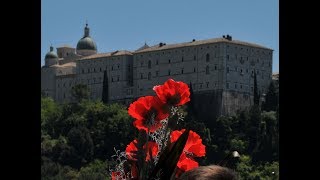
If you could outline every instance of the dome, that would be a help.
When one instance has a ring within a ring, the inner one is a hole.
[[[84,36],[78,41],[76,49],[77,53],[77,54],[86,56],[89,55],[96,54],[97,50],[97,48],[96,44],[92,38],[91,39],[89,32],[90,30],[87,23],[84,29]]]
[[[49,67],[50,66],[57,64],[58,64],[58,54],[57,56],[56,52],[54,52],[54,49],[51,45],[50,47],[50,51],[45,55],[45,66]]]
[[[94,50],[96,51],[97,49],[96,44],[91,37],[88,36],[86,37],[81,38],[77,44],[76,50]]]
[[[58,58],[58,54],[57,56],[56,52],[53,51],[53,47],[51,45],[50,49],[50,53],[49,51],[45,56],[45,59],[49,59]]]

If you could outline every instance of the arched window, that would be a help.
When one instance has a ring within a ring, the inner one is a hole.
[[[150,70],[151,66],[151,61],[149,59],[148,63],[148,67]]]
[[[168,75],[171,75],[171,71],[169,69],[168,71]]]
[[[181,72],[182,75],[184,73],[184,69],[182,67]]]
[[[209,66],[206,66],[206,74],[209,74]]]
[[[210,58],[210,56],[207,52],[206,57],[206,62],[209,62]]]
[[[184,62],[184,57],[182,57],[182,62]]]
[[[151,80],[151,72],[149,72],[148,75],[148,80]]]

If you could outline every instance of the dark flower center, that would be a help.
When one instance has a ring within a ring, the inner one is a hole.
[[[157,115],[157,113],[158,113],[156,109],[152,108],[145,114],[144,119],[145,117],[144,125],[148,127],[149,127],[155,124],[155,119]]]
[[[187,157],[191,159],[195,156],[194,155],[193,153],[188,151],[184,151],[184,152],[186,156]]]
[[[180,95],[177,93],[176,94],[169,98],[168,100],[168,104],[173,105],[175,105],[179,103],[181,99]]]

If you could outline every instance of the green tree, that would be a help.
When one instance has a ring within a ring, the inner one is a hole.
[[[78,180],[106,180],[110,179],[110,175],[108,173],[107,164],[99,160],[95,160],[86,166],[81,168],[79,172],[79,175]]]
[[[260,97],[257,83],[257,76],[255,70],[254,73],[254,105],[258,106],[259,105],[259,101]]]
[[[133,120],[128,114],[126,109],[123,105],[117,104],[110,104],[106,105],[101,102],[95,102],[93,103],[88,103],[85,111],[84,111],[87,122],[87,126],[91,132],[91,136],[95,145],[94,156],[99,159],[111,158],[114,153],[114,147],[117,149],[125,149],[126,145],[130,143],[134,139],[135,129],[132,125]]]
[[[279,95],[276,88],[275,83],[272,81],[269,86],[268,91],[265,98],[265,102],[263,108],[266,111],[276,111],[277,108],[279,103]]]
[[[109,88],[108,79],[107,70],[105,70],[104,73],[103,85],[102,98],[102,102],[106,104],[107,102],[108,104],[109,98]]]
[[[58,104],[55,103],[52,98],[46,97],[42,97],[41,100],[41,134],[50,134],[50,135],[54,134],[54,127],[53,127],[55,123],[61,116],[61,109]]]
[[[44,180],[58,180],[67,179],[74,180],[78,179],[78,172],[74,169],[68,166],[63,166],[60,164],[55,162],[50,159],[43,156],[41,158],[41,179]]]
[[[72,161],[70,164],[70,166],[75,168],[79,168],[91,161],[93,157],[93,148],[94,148],[92,139],[91,138],[90,133],[88,129],[84,127],[75,127],[70,130],[67,137],[68,143],[68,144],[71,148],[71,153],[72,151],[71,157]]]
[[[233,151],[237,151],[241,154],[245,152],[247,148],[248,144],[248,142],[235,138],[231,140],[230,143],[230,150]]]
[[[246,132],[246,136],[249,141],[248,150],[250,153],[251,154],[255,151],[256,151],[257,144],[259,144],[258,139],[259,141],[258,136],[260,131],[261,117],[261,111],[259,106],[257,105],[250,107],[249,116],[249,121],[247,129],[245,130]]]
[[[89,93],[90,95],[89,88],[88,89],[87,85],[82,84],[78,84],[74,86],[73,85],[71,92],[72,97],[76,100],[75,101],[79,103],[80,102],[85,99],[89,99]]]

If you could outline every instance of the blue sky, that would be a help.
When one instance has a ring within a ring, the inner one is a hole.
[[[233,39],[255,43],[268,47],[274,50],[273,59],[273,72],[279,72],[279,2],[276,0],[266,0],[262,1],[252,0],[184,0],[163,0],[159,1],[145,0],[93,0],[89,1],[83,0],[41,0],[41,65],[44,65],[44,57],[48,50],[51,43],[55,48],[65,44],[75,47],[78,41],[83,35],[83,29],[87,19],[90,29],[90,34],[97,44],[98,52],[108,52],[116,50],[128,50],[132,51],[139,48],[146,42],[150,45],[156,44],[160,42],[164,42],[168,44],[175,43],[186,42],[194,39],[198,40],[203,39],[216,38],[226,34],[232,35]]]

